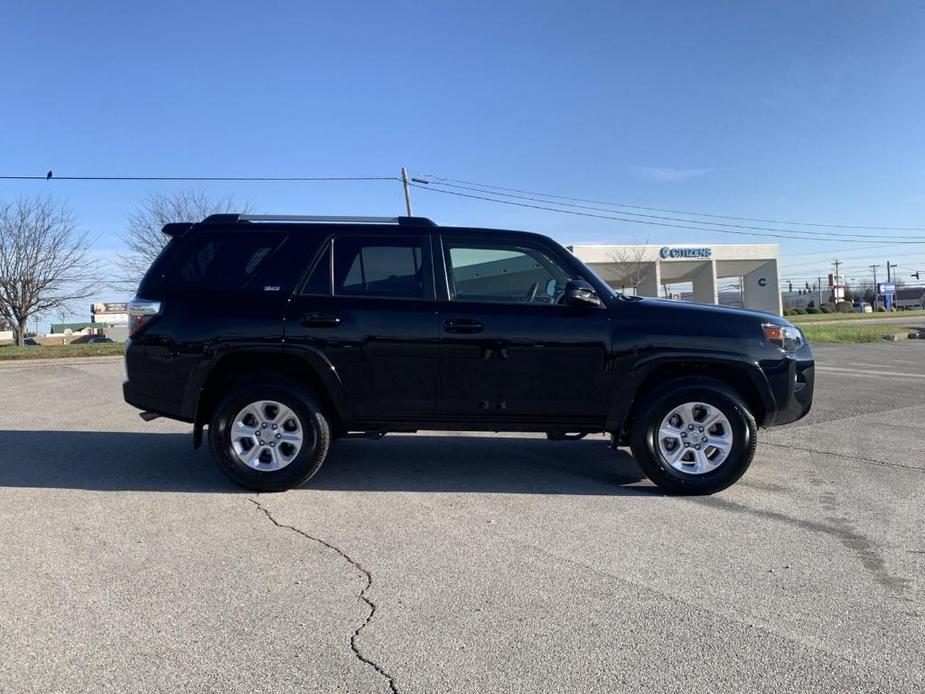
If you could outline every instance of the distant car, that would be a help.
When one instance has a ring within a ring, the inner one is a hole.
[[[87,340],[87,344],[111,343],[115,342],[111,338],[101,335],[96,335],[91,337]]]
[[[23,341],[23,345],[26,346],[39,346],[39,344],[35,339],[31,338],[25,338]]]
[[[865,302],[855,302],[852,306],[853,312],[866,313],[872,313],[873,310],[870,304]]]

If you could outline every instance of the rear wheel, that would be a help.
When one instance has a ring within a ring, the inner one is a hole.
[[[221,471],[238,485],[256,491],[282,491],[298,486],[314,475],[323,463],[330,445],[331,433],[327,417],[315,399],[298,384],[282,380],[269,379],[242,384],[217,405],[209,427],[210,449]]]
[[[635,458],[646,474],[655,484],[669,492],[681,494],[708,494],[727,488],[742,476],[753,459],[757,442],[757,428],[753,417],[742,399],[723,383],[705,379],[676,381],[656,391],[642,405],[630,436],[631,447]]]

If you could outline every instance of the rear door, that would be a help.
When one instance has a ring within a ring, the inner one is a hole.
[[[438,393],[438,415],[495,420],[528,417],[553,421],[602,420],[606,414],[609,385],[608,356],[610,349],[610,326],[606,307],[582,308],[558,304],[568,280],[579,278],[579,274],[564,255],[565,251],[543,238],[531,235],[467,234],[463,232],[445,232],[440,235],[442,295],[438,318],[441,335],[441,354]]]
[[[432,415],[435,407],[438,342],[430,237],[425,233],[410,231],[345,231],[337,231],[321,249],[302,288],[293,298],[287,313],[286,342],[291,345],[320,351],[332,365],[343,385],[355,419],[382,422]]]

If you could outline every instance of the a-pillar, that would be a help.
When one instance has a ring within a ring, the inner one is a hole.
[[[711,259],[707,262],[703,263],[701,269],[691,278],[692,284],[693,301],[697,303],[705,303],[718,304],[718,297],[715,261]]]
[[[779,286],[779,281],[777,261],[770,261],[760,266],[742,277],[742,294],[743,304],[745,308],[773,313],[778,315],[782,315],[782,301]]]

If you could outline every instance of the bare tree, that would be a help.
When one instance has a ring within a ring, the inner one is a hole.
[[[237,205],[232,197],[211,198],[202,190],[182,190],[171,193],[153,193],[142,200],[128,216],[128,224],[122,238],[129,252],[119,256],[119,276],[113,284],[123,291],[134,291],[144,274],[169,240],[161,231],[164,224],[178,222],[197,222],[212,214],[249,211],[249,205]]]
[[[647,243],[643,245],[621,247],[610,254],[611,261],[619,266],[619,271],[624,281],[623,287],[632,288],[634,295],[638,293],[638,288],[654,271],[654,262],[646,259]]]
[[[64,205],[47,198],[21,198],[14,203],[0,204],[0,316],[13,327],[15,344],[22,345],[30,316],[70,307],[74,302],[89,297],[99,285],[99,264],[91,255],[91,244],[87,234],[77,231],[72,212]]]

